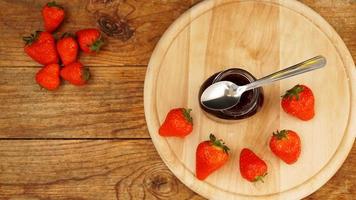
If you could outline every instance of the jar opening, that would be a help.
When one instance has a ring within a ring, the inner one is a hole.
[[[234,116],[239,116],[244,115],[248,113],[252,110],[253,110],[257,103],[258,103],[257,100],[259,96],[259,89],[257,88],[252,90],[244,92],[241,97],[240,102],[235,106],[227,110],[225,110],[221,111],[221,112]],[[256,80],[257,79],[251,75],[248,71],[241,69],[237,68],[233,68],[221,72],[220,74],[219,72],[219,77],[216,77],[212,83],[212,84],[221,81],[230,81],[236,84],[241,86],[252,82]]]
[[[246,92],[242,94],[240,101],[237,105],[229,109],[221,111],[213,111],[205,107],[200,104],[201,108],[207,112],[219,118],[226,119],[241,119],[246,118],[255,114],[259,110],[262,105],[263,99],[262,88],[256,88]],[[232,68],[227,70],[219,72],[215,74],[205,81],[200,89],[199,98],[204,90],[212,84],[221,81],[229,81],[233,82],[238,85],[244,85],[252,82],[256,80],[254,76],[245,70],[238,68]]]

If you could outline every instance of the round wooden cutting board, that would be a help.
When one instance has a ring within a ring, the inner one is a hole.
[[[179,18],[166,32],[159,42],[151,58],[145,80],[144,98],[146,121],[154,144],[165,163],[178,178],[191,189],[209,199],[297,199],[307,196],[319,188],[331,178],[346,158],[353,144],[356,131],[356,83],[355,66],[351,56],[343,42],[331,26],[315,12],[299,2],[290,0],[207,0],[193,7]],[[265,100],[262,109],[253,117],[232,123],[226,123],[215,121],[207,116],[199,106],[198,94],[201,84],[210,76],[219,71],[233,67],[240,67],[250,72],[258,78],[317,55],[324,55],[327,59],[327,64],[324,68],[263,87]],[[195,153],[197,145],[202,141],[207,140],[210,133],[214,133],[218,138],[222,138],[231,149],[229,162],[204,181],[200,181],[195,178]],[[284,113],[280,106],[280,97],[285,91],[298,83],[306,84],[313,90],[316,100],[315,104],[316,115],[312,120],[305,122]],[[299,133],[302,143],[302,152],[298,161],[292,165],[288,165],[276,158],[269,149],[268,142],[273,131],[278,129],[291,129]],[[184,139],[159,137],[158,130],[169,110],[178,107],[193,108],[194,131]],[[238,160],[241,149],[248,147],[268,163],[268,173],[264,182],[250,183],[240,176]]]

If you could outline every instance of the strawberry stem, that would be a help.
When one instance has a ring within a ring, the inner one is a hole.
[[[75,38],[75,35],[74,34],[69,32],[66,32],[62,34],[61,39],[63,38],[70,37]]]
[[[282,96],[281,97],[290,99],[291,101],[293,97],[295,97],[297,101],[298,99],[299,101],[299,93],[303,91],[303,87],[300,85],[298,84],[296,85],[292,88],[286,91],[286,93]]]
[[[90,79],[90,73],[89,68],[85,67],[84,69],[83,67],[83,72],[82,76],[83,80],[87,81],[88,80]]]
[[[284,130],[278,131],[277,129],[276,133],[274,132],[273,131],[273,136],[274,136],[279,140],[284,139],[282,138],[287,138],[287,136],[288,130]]]
[[[268,174],[266,173],[260,176],[256,176],[254,180],[252,181],[255,182],[262,181],[260,182],[264,183],[264,179],[263,181],[264,177]]]
[[[89,47],[91,51],[93,51],[98,52],[105,43],[103,39],[102,38],[101,36],[100,38],[96,40],[96,41],[92,43],[90,47]]]
[[[192,109],[187,109],[183,108],[182,111],[185,118],[188,122],[192,124],[193,122],[193,120],[190,114],[190,111],[191,113]]]
[[[56,7],[62,9],[63,9],[63,7],[59,5],[54,1],[50,2],[48,2],[47,5],[49,7]]]
[[[215,135],[211,134],[209,136],[210,141],[212,144],[213,145],[217,147],[222,148],[225,153],[228,154],[229,149],[230,150],[225,144],[223,140],[219,139],[216,138]]]
[[[24,42],[25,40],[25,45],[30,45],[34,42],[36,41],[39,36],[41,32],[42,31],[36,31],[35,34],[30,34],[32,35],[23,37]]]

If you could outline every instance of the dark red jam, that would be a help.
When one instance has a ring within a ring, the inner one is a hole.
[[[205,107],[200,103],[200,107],[207,113],[219,118],[229,120],[234,120],[243,119],[252,116],[258,112],[261,108],[263,103],[263,92],[262,88],[255,88],[255,89],[244,92],[241,97],[240,102],[235,106],[229,109],[220,111],[214,111],[209,109]],[[201,95],[205,89],[211,85],[216,82],[223,81],[230,81],[240,86],[247,84],[256,80],[254,76],[245,70],[237,68],[232,68],[215,74],[208,78],[202,85],[199,92],[199,103]]]

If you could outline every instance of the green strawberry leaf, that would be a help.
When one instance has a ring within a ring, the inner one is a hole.
[[[266,173],[260,176],[256,176],[254,180],[252,181],[255,182],[262,181],[260,182],[264,183],[264,179],[263,181],[264,177],[269,173]]]
[[[183,108],[182,111],[185,118],[189,123],[193,124],[193,120],[190,114],[190,111],[191,113],[192,109],[187,109]]]
[[[287,138],[288,130],[284,130],[278,131],[277,129],[276,133],[274,132],[273,131],[273,136],[274,136],[279,140],[284,139],[282,138]]]
[[[50,2],[48,2],[47,5],[49,7],[56,7],[62,9],[63,9],[63,7],[59,5],[54,1]]]
[[[223,141],[224,140],[218,139],[214,136],[216,135],[210,134],[209,137],[210,141],[212,144],[212,145],[220,148],[223,149],[223,150],[227,155],[229,150],[230,150],[225,144]]]
[[[85,67],[84,69],[83,67],[82,75],[82,79],[86,81],[88,81],[90,78],[90,73],[89,68]]]
[[[36,31],[35,34],[31,34],[30,36],[23,37],[24,42],[25,40],[25,45],[30,45],[37,40],[41,32],[42,31]]]
[[[286,91],[286,93],[282,96],[280,97],[287,98],[290,100],[294,100],[293,99],[294,96],[296,100],[299,100],[299,93],[303,91],[303,87],[302,86],[298,84],[299,85],[297,85],[290,89]]]
[[[98,52],[105,43],[103,39],[102,38],[101,36],[99,39],[98,39],[89,46],[90,50],[93,51]]]
[[[68,32],[64,32],[60,38],[62,39],[63,38],[70,37],[75,38],[76,37],[75,34]]]

